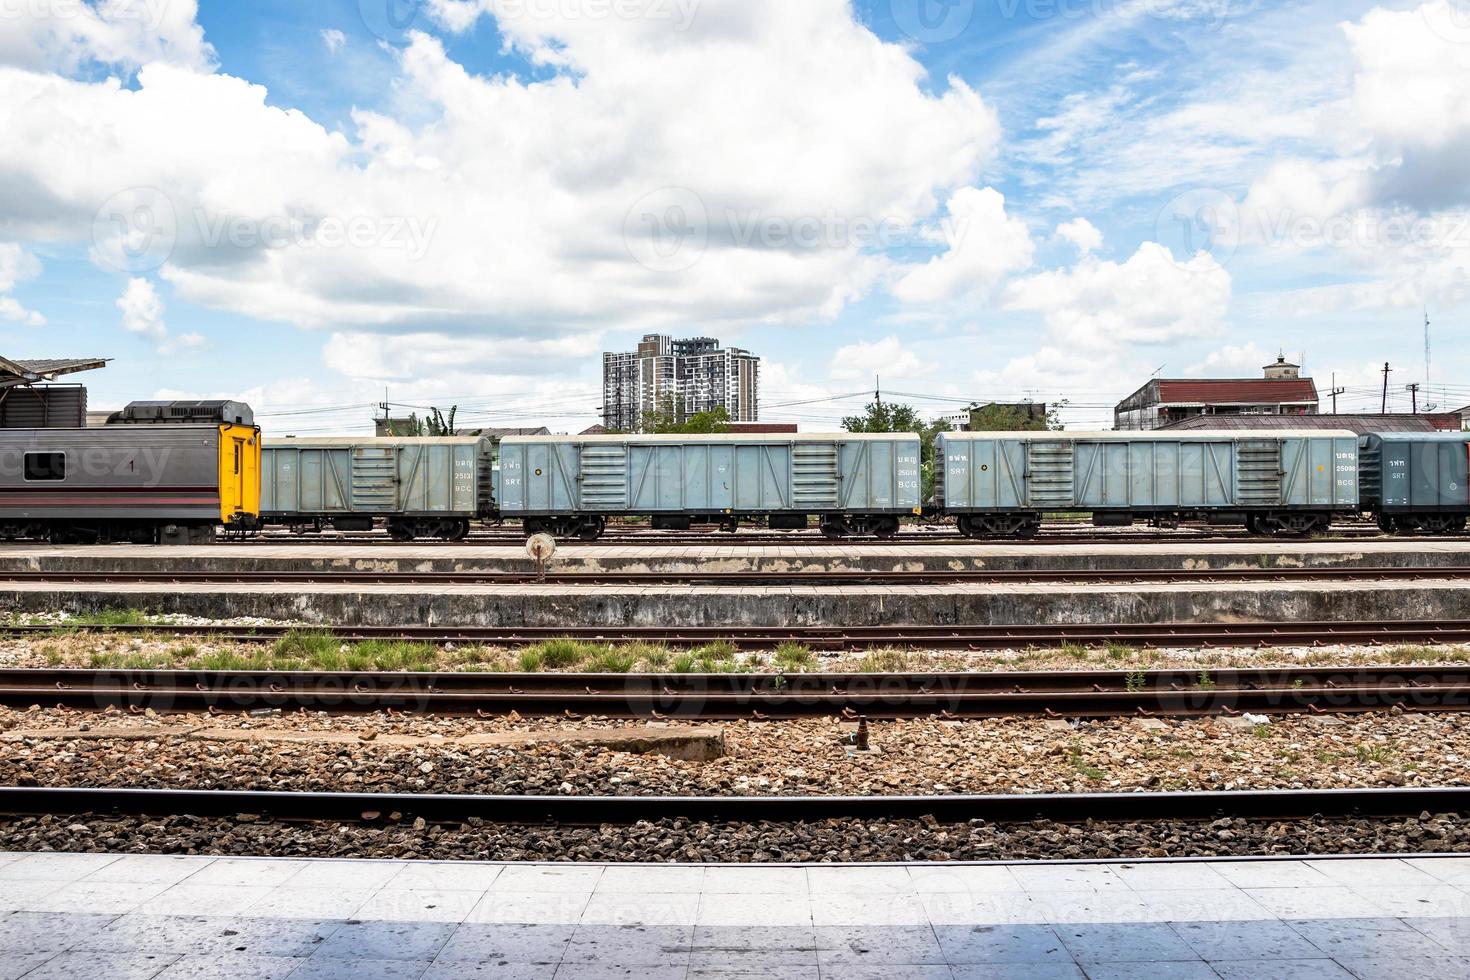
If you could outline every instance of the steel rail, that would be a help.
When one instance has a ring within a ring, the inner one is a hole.
[[[1297,820],[1319,818],[1394,818],[1429,813],[1470,813],[1470,787],[1139,793],[822,797],[772,796],[682,797],[616,796],[514,796],[371,793],[319,793],[223,790],[0,787],[0,815],[192,816],[367,824],[394,824],[421,818],[427,822],[456,824],[475,819],[493,824],[597,826],[668,820],[734,823],[925,819],[954,823],[978,820],[1001,823],[1047,820],[1065,823],[1096,822],[1201,821],[1227,817],[1260,820]]]
[[[83,631],[114,632],[128,634],[194,636],[241,642],[275,640],[297,630],[325,632],[345,642],[376,639],[442,643],[468,643],[513,647],[566,638],[603,643],[644,642],[693,647],[724,641],[746,650],[770,649],[788,642],[802,643],[815,650],[836,651],[892,647],[937,650],[980,650],[1046,648],[1064,644],[1209,647],[1220,646],[1292,646],[1470,643],[1470,620],[1425,621],[1384,620],[1380,621],[1235,623],[1186,622],[1123,624],[1054,624],[1014,625],[970,624],[829,626],[631,626],[611,625],[575,627],[411,625],[334,626],[203,624],[105,624],[73,623],[0,625],[0,636],[31,636]]]
[[[495,586],[537,584],[560,585],[673,585],[680,586],[897,585],[1138,583],[1165,582],[1209,584],[1227,582],[1446,580],[1470,578],[1470,565],[1437,566],[1355,566],[1189,569],[935,569],[904,571],[878,570],[687,572],[598,571],[549,573],[544,576],[523,572],[382,570],[155,570],[0,570],[0,589],[7,583],[110,584],[160,583],[169,584],[228,584],[436,585]]]
[[[579,674],[399,673],[111,670],[81,669],[0,670],[0,704],[21,708],[36,704],[86,710],[113,708],[167,712],[298,710],[356,713],[392,710],[454,715],[593,716],[612,718],[674,718],[682,720],[777,719],[820,717],[894,719],[938,716],[948,718],[1166,716],[1366,712],[1397,708],[1421,712],[1470,710],[1470,668],[1376,667],[1134,671],[1059,671],[908,674]]]

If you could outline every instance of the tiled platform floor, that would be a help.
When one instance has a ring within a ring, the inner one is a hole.
[[[1031,980],[1146,978],[1299,979],[1470,978],[1470,858],[949,866],[755,867],[447,864],[0,853],[0,980],[275,978],[298,980],[397,978],[778,978],[1024,978]]]

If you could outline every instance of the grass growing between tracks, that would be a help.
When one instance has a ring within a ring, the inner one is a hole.
[[[348,641],[321,630],[301,628],[270,641],[220,640],[172,635],[168,623],[148,622],[144,631],[124,633],[57,627],[55,632],[0,643],[0,667],[84,667],[120,670],[178,669],[308,671],[469,671],[512,672],[569,671],[604,673],[722,673],[783,672],[896,673],[933,671],[1087,669],[1115,670],[1139,686],[1147,669],[1189,669],[1207,689],[1218,670],[1233,667],[1299,666],[1446,665],[1470,663],[1470,647],[1437,645],[1318,648],[1266,648],[1146,649],[1117,643],[1093,647],[1070,644],[1058,648],[970,652],[895,648],[818,652],[798,643],[787,643],[769,651],[746,651],[725,640],[687,649],[646,642],[615,644],[559,638],[520,648],[378,640]]]

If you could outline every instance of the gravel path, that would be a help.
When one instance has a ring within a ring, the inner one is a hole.
[[[348,717],[298,714],[256,719],[203,715],[142,718],[115,711],[86,715],[49,708],[22,712],[0,710],[0,784],[515,794],[725,795],[922,794],[1464,785],[1470,778],[1470,715],[1383,713],[1325,718],[1281,716],[1262,726],[1200,719],[1166,723],[1125,718],[1077,724],[1020,719],[960,723],[925,720],[873,723],[870,736],[878,754],[851,756],[842,743],[847,730],[831,720],[724,724],[725,756],[701,763],[587,746],[545,743],[515,748],[456,745],[456,737],[485,732],[556,732],[633,727],[630,722],[502,719],[416,719],[378,715]],[[228,739],[183,733],[189,728],[231,729]],[[384,734],[415,736],[414,744],[385,744]],[[26,731],[73,730],[66,737],[34,737]],[[320,740],[282,741],[284,734],[304,732]]]
[[[676,821],[598,828],[510,827],[480,825],[374,828],[210,819],[30,818],[0,822],[0,849],[23,851],[90,851],[317,857],[516,861],[599,861],[751,863],[1144,858],[1151,857],[1470,852],[1470,825],[1460,817],[1422,815],[1415,819],[1264,822],[1221,820],[1210,823],[1165,822],[1071,825],[1038,822],[1010,825],[970,824],[946,825],[916,821],[830,822],[802,824],[711,824]]]

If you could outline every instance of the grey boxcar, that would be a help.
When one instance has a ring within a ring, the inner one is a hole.
[[[191,543],[212,540],[216,527],[250,529],[258,517],[259,431],[252,426],[228,424],[172,424],[145,427],[125,425],[67,429],[0,429],[0,539],[46,537],[57,542]]]
[[[332,526],[339,530],[370,530],[375,519],[384,519],[393,538],[406,541],[416,537],[463,538],[472,520],[489,516],[493,509],[491,442],[478,437],[348,438],[278,438],[266,440],[262,466],[262,520],[299,528]]]
[[[1373,514],[1383,530],[1398,533],[1417,531],[1454,532],[1464,531],[1470,511],[1470,433],[1372,433],[1360,437],[1361,504],[1364,511]]]
[[[499,443],[499,506],[501,517],[521,519],[528,533],[545,532],[596,539],[610,516],[652,516],[656,528],[684,528],[696,519],[713,520],[732,529],[743,519],[761,518],[777,529],[805,527],[814,514],[829,537],[868,533],[889,536],[897,532],[900,516],[920,512],[920,445],[916,434],[836,434],[786,435],[670,435],[507,437]]]
[[[936,501],[940,512],[956,518],[962,532],[975,537],[1035,534],[1046,512],[1088,512],[1101,525],[1125,525],[1141,520],[1160,524],[1195,518],[1217,523],[1242,523],[1254,531],[1307,533],[1328,527],[1333,515],[1357,512],[1357,436],[1345,431],[1282,431],[1266,433],[1192,431],[1175,433],[959,432],[939,434],[936,445]]]

